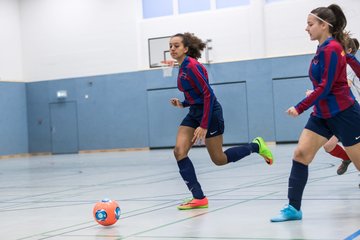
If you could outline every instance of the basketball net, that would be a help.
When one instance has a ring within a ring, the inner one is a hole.
[[[161,61],[161,66],[163,73],[163,77],[171,77],[172,75],[173,69],[175,65],[175,60],[163,60],[165,61]]]

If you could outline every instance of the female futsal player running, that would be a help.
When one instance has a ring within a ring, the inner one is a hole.
[[[349,84],[354,95],[356,100],[360,103],[360,75],[358,76],[357,77],[355,73],[349,64],[348,66],[347,64],[347,76]],[[355,56],[359,48],[359,43],[357,39],[355,38],[349,38],[347,42],[348,43],[347,46],[347,60],[352,57]]]
[[[337,5],[333,4],[327,7],[320,7],[312,10],[307,19],[307,25],[306,30],[309,34],[311,40],[317,40],[319,44],[317,51],[311,62],[309,73],[310,79],[312,82],[314,91],[295,106],[288,108],[287,113],[291,116],[296,117],[303,112],[314,105],[313,111],[301,135],[293,157],[292,168],[290,174],[288,186],[288,194],[289,204],[283,208],[278,216],[271,218],[271,222],[279,222],[293,220],[302,220],[301,204],[303,192],[308,178],[308,166],[313,159],[317,151],[334,135],[341,141],[348,155],[358,170],[360,170],[360,106],[354,98],[350,91],[347,81],[346,72],[346,66],[347,62],[345,54],[345,35],[344,31],[347,21],[342,9]],[[356,73],[360,68],[360,64],[352,66]]]
[[[340,175],[344,174],[346,172],[351,161],[349,157],[345,151],[343,147],[338,144],[339,140],[336,136],[332,136],[327,143],[323,146],[324,150],[333,156],[342,159],[342,163],[340,165],[337,170],[337,174]],[[359,99],[360,89],[360,84],[359,79],[349,65],[347,65],[347,77],[348,83],[355,98],[359,103],[360,97]],[[345,41],[346,46],[347,58],[352,57],[350,56],[355,55],[359,47],[359,44],[356,38],[352,38],[348,37]],[[306,95],[311,94],[312,90],[307,90]]]
[[[178,209],[183,210],[208,207],[208,200],[205,196],[197,179],[194,167],[188,155],[188,153],[194,143],[205,141],[205,144],[211,159],[218,166],[237,161],[244,157],[249,155],[254,152],[259,153],[265,160],[267,164],[271,165],[274,161],[272,153],[261,137],[257,137],[250,143],[230,148],[223,152],[222,146],[223,142],[224,123],[221,105],[217,100],[209,83],[207,71],[204,66],[196,60],[201,57],[201,51],[205,48],[205,44],[197,37],[189,33],[179,34],[172,36],[169,43],[171,56],[176,59],[179,65],[179,70],[177,82],[178,89],[184,93],[185,100],[181,101],[174,97],[170,101],[173,106],[182,108],[189,107],[189,112],[179,126],[174,151],[174,155],[177,161],[180,174],[192,194],[193,198],[178,206]]]

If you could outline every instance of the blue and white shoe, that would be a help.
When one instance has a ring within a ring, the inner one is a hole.
[[[286,206],[281,210],[279,215],[275,217],[271,218],[271,222],[280,222],[296,220],[301,220],[302,218],[302,211],[300,210],[295,209],[294,207],[289,204],[288,205],[284,205]]]

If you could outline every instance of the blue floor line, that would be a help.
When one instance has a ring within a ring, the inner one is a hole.
[[[357,237],[360,236],[360,229],[351,235],[345,238],[344,240],[353,240]]]

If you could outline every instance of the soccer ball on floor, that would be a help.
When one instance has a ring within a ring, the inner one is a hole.
[[[93,209],[93,215],[97,223],[98,223],[104,226],[108,226],[112,225],[117,222],[120,216],[120,209],[118,204],[116,201],[108,199],[104,199],[100,202],[96,203]]]

